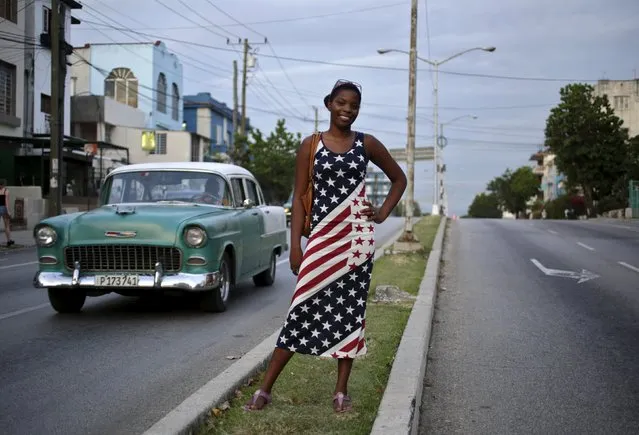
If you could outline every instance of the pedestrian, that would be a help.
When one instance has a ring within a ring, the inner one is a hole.
[[[352,405],[347,386],[354,358],[362,356],[368,351],[364,337],[366,305],[375,252],[374,225],[384,222],[400,200],[406,187],[406,176],[382,143],[371,135],[350,129],[359,114],[362,92],[360,84],[338,79],[324,103],[331,114],[329,130],[305,138],[297,152],[292,212],[290,266],[297,279],[294,294],[262,384],[245,406],[244,410],[260,410],[271,402],[271,389],[282,370],[295,353],[337,359],[337,380],[333,398],[333,407],[336,412],[350,411]],[[365,178],[369,161],[378,166],[386,175],[392,184],[387,196],[379,209],[374,208],[366,197]],[[301,239],[305,223],[304,203],[302,197],[308,186],[311,161],[313,161],[311,229],[305,252],[301,249]]]
[[[10,201],[9,196],[9,192],[6,186],[6,179],[0,179],[0,214],[2,217],[4,225],[5,233],[7,241],[7,247],[12,246],[15,242],[11,238],[10,218],[9,209],[9,205]]]

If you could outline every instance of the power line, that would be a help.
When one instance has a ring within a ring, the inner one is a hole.
[[[513,76],[464,72],[445,70],[440,70],[439,73],[457,76],[521,81],[556,82],[597,82],[599,79],[552,78],[548,77],[535,77]],[[397,67],[354,64],[322,60],[261,54],[261,56],[269,58],[276,58],[293,62],[307,63],[320,65],[335,66],[347,68],[355,68],[375,70],[396,71],[407,72],[408,68]],[[228,48],[163,36],[154,35],[149,33],[130,30],[134,33],[152,38],[165,40],[209,49],[219,51],[232,52],[233,50]],[[433,71],[432,68],[424,67],[426,68],[419,68],[420,71]],[[84,20],[89,23],[92,22]]]
[[[354,9],[345,11],[322,14],[289,18],[265,20],[244,23],[240,23],[221,25],[216,25],[216,27],[232,27],[270,24],[290,22],[295,22],[314,19],[348,15],[358,13],[360,13],[389,8],[407,4],[404,2],[395,2],[395,3],[366,8]],[[200,28],[202,26],[180,26],[176,27],[142,27],[138,30],[184,30]]]

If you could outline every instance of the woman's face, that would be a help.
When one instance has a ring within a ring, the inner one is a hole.
[[[329,104],[329,108],[333,122],[337,127],[349,127],[356,119],[358,115],[360,106],[360,97],[358,93],[350,89],[343,89],[338,91],[334,98]]]

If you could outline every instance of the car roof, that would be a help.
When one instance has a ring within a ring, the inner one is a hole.
[[[162,163],[146,163],[125,165],[117,168],[110,172],[109,176],[120,173],[139,171],[162,170],[179,170],[200,171],[215,172],[220,173],[226,176],[237,175],[248,176],[253,177],[252,173],[243,167],[231,164],[211,162],[164,162]]]

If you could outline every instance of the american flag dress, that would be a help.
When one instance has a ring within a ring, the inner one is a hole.
[[[375,248],[374,233],[374,224],[361,214],[366,199],[365,180],[368,161],[364,146],[364,135],[358,132],[349,151],[340,154],[330,150],[319,140],[314,163],[312,220],[310,237],[304,254],[291,304],[277,342],[278,347],[302,354],[336,358],[353,358],[364,355],[367,350],[364,334],[365,328],[366,304],[372,272]]]

